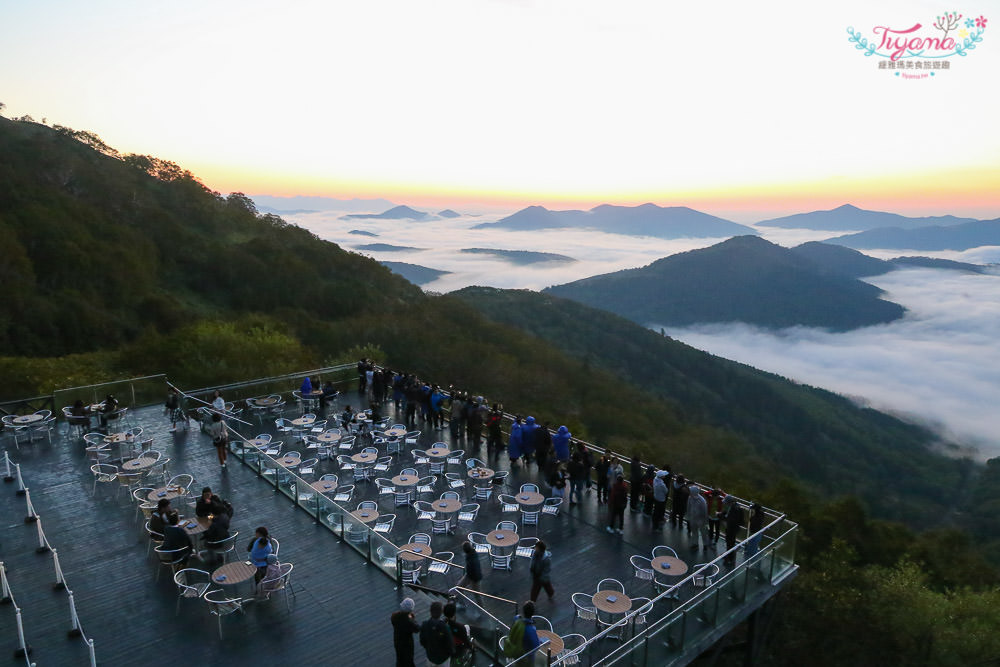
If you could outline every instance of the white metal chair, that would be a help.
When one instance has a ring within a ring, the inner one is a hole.
[[[630,562],[634,570],[634,576],[638,579],[646,581],[652,581],[654,573],[652,567],[651,560],[639,555],[634,555],[630,557]]]
[[[468,532],[467,538],[478,554],[490,554],[490,546],[487,540],[487,535],[479,532]]]
[[[379,498],[387,495],[395,497],[396,493],[395,487],[390,479],[380,478],[376,478],[374,482],[378,491]]]
[[[500,521],[496,526],[495,530],[504,532],[517,533],[517,524],[511,521]]]
[[[360,502],[357,507],[357,510],[378,510],[377,501],[366,500]]]
[[[153,549],[157,555],[160,566],[157,570],[156,581],[158,581],[160,573],[164,567],[170,567],[173,576],[177,571],[177,566],[185,563],[192,553],[191,549],[187,547],[183,547],[178,549],[164,550],[161,545]]]
[[[465,454],[465,450],[456,450],[450,452],[446,460],[449,465],[461,466],[463,463],[463,458]]]
[[[262,579],[258,586],[259,599],[269,600],[272,594],[281,592],[285,599],[286,606],[286,610],[290,612],[290,606],[288,598],[288,592],[291,591],[294,597],[295,593],[290,583],[290,576],[294,567],[292,563],[283,563],[279,565],[279,574],[274,577]]]
[[[341,485],[337,490],[334,496],[333,501],[340,503],[346,503],[351,501],[355,487],[354,485]]]
[[[452,491],[446,491],[441,494],[440,499],[443,500],[447,500],[451,499],[456,500],[460,500],[461,498],[458,492]]]
[[[222,556],[223,560],[228,560],[229,554],[235,553],[236,544],[240,531],[236,531],[228,537],[216,542],[205,541],[205,553],[217,556]]]
[[[413,449],[411,452],[415,465],[424,465],[429,464],[429,458],[424,450]]]
[[[514,513],[519,511],[520,509],[519,505],[513,496],[504,494],[499,494],[498,499],[501,505],[501,512],[506,513]]]
[[[522,526],[533,525],[538,525],[538,521],[540,513],[540,510],[529,510],[522,508],[521,511],[521,518]]]
[[[96,494],[96,488],[98,484],[108,484],[116,482],[118,478],[118,467],[113,465],[97,463],[91,466],[91,471],[94,476],[94,482],[92,490],[92,496]]]
[[[419,478],[416,489],[417,495],[426,494],[432,494],[436,491],[434,488],[437,482],[437,477],[433,475]]]
[[[451,529],[451,521],[450,517],[440,518],[436,516],[431,519],[432,529],[432,534],[449,534]]]
[[[230,615],[236,612],[244,614],[242,598],[227,598],[221,588],[204,594],[202,598],[209,606],[209,610],[211,614],[216,616],[218,620],[218,628],[220,639],[222,639],[222,617]]]
[[[530,483],[526,483],[521,485],[520,489],[520,493],[539,493],[539,487],[535,484]]]
[[[592,621],[596,621],[597,617],[597,613],[596,608],[593,604],[593,596],[585,593],[577,592],[572,594],[571,599],[576,611],[576,616],[582,620]]]
[[[377,517],[373,530],[378,533],[389,533],[392,529],[396,516],[395,514],[384,514]]]
[[[674,558],[678,558],[676,551],[670,547],[661,545],[653,548],[652,553],[653,559],[663,556],[670,556]]]
[[[387,472],[392,464],[393,460],[391,456],[387,456],[378,459],[372,469],[376,472]]]
[[[418,501],[413,501],[412,505],[417,514],[417,520],[431,520],[435,519],[436,511],[431,503],[426,501]]]
[[[197,599],[202,597],[210,587],[211,583],[211,575],[207,572],[199,569],[189,568],[185,568],[174,573],[174,581],[178,589],[178,596],[175,611],[176,616],[179,612],[179,607],[181,599]]]
[[[605,578],[600,581],[596,590],[598,592],[606,590],[610,590],[619,592],[623,594],[625,593],[625,588],[623,584],[616,579],[610,578]]]
[[[519,540],[515,553],[516,556],[524,558],[531,558],[533,554],[535,546],[540,539],[536,537],[526,537]]]
[[[555,516],[559,514],[561,506],[563,502],[563,498],[546,498],[541,510],[545,514]]]
[[[586,641],[585,635],[574,633],[562,636],[564,644],[564,649],[557,657],[562,660],[561,664],[568,665],[575,665],[580,663],[579,653]]]
[[[452,552],[440,552],[433,555],[445,563],[438,560],[432,560],[428,566],[428,573],[447,574],[449,571],[455,554]]]
[[[303,461],[297,466],[298,475],[303,478],[314,475],[315,473],[315,468],[318,463],[318,458],[311,458]]]
[[[691,586],[703,588],[711,586],[715,578],[719,575],[720,569],[718,565],[714,563],[700,564],[696,564],[691,567],[691,572],[694,572],[691,582]]]
[[[458,521],[463,522],[474,522],[477,518],[480,505],[476,503],[462,505],[458,515]]]
[[[490,560],[492,569],[509,571],[511,570],[512,556],[513,551],[508,548],[498,547],[490,544]]]

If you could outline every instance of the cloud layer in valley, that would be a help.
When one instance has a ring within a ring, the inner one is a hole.
[[[885,297],[908,308],[910,313],[898,322],[835,334],[802,327],[775,333],[744,325],[706,325],[682,329],[666,328],[668,334],[699,349],[768,370],[800,382],[829,389],[883,410],[934,428],[946,438],[976,448],[975,458],[1000,456],[1000,432],[996,410],[1000,400],[1000,277],[929,269],[905,269],[869,280],[889,293]]]

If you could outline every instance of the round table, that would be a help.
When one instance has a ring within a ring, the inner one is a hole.
[[[544,503],[545,498],[542,494],[535,492],[520,492],[515,494],[518,504],[524,507],[528,507],[540,505]]]
[[[468,477],[474,480],[490,483],[495,475],[495,471],[487,468],[473,468],[468,471]]]
[[[399,557],[403,560],[411,562],[419,562],[425,560],[426,556],[431,555],[432,551],[428,545],[415,543],[409,543],[400,547],[401,551]],[[419,553],[408,553],[401,550],[411,550]]]
[[[302,427],[307,426],[315,422],[315,418],[309,417],[301,417],[296,419],[291,420],[291,423],[296,426]]]
[[[152,467],[158,463],[158,460],[151,457],[140,457],[126,462],[122,464],[122,469],[129,472],[145,470]]]
[[[313,489],[321,493],[336,492],[338,484],[330,480],[320,480],[314,482],[310,485]]]
[[[193,517],[189,519],[183,519],[177,524],[180,526],[191,536],[195,536],[205,532],[209,527],[212,521],[207,517]],[[189,525],[193,523],[193,526]]]
[[[255,406],[262,407],[269,407],[274,405],[278,403],[280,399],[276,397],[267,397],[265,398],[253,399],[249,399],[248,402]]]
[[[395,487],[400,487],[404,488],[416,486],[419,478],[415,475],[398,475],[390,479]]]
[[[487,542],[493,546],[502,547],[509,547],[516,546],[520,539],[518,534],[513,531],[502,531],[494,530],[487,535]]]
[[[270,439],[264,438],[255,438],[250,440],[246,441],[246,446],[253,447],[259,449],[266,448],[270,443]]]
[[[301,458],[297,457],[289,456],[285,456],[274,460],[278,465],[284,468],[295,467],[301,463]]]
[[[405,429],[395,428],[391,428],[384,431],[385,435],[395,437],[401,437],[405,435],[407,431]]]
[[[157,502],[161,499],[166,499],[171,500],[185,495],[187,489],[180,488],[175,486],[168,489],[167,487],[160,487],[152,491],[147,495],[147,499],[151,502]]]
[[[378,510],[366,509],[361,509],[350,512],[350,515],[361,523],[368,524],[375,522],[379,515]]]
[[[450,453],[450,451],[447,447],[435,447],[426,451],[427,455],[432,458],[446,458]]]
[[[354,422],[365,422],[372,421],[370,415],[363,413],[356,413],[354,417]]]
[[[368,453],[362,452],[351,456],[352,461],[359,464],[363,464],[372,463],[377,461],[378,455],[373,453]]]
[[[594,594],[592,600],[597,610],[612,614],[622,614],[626,613],[631,609],[632,605],[631,599],[627,595],[615,590],[602,590]],[[615,598],[611,601],[609,598]]]
[[[216,569],[211,576],[212,582],[221,585],[236,585],[252,579],[256,573],[257,569],[252,563],[245,561],[237,561],[225,564]],[[225,576],[224,580],[219,580],[219,576]]]
[[[32,415],[27,415],[15,417],[12,421],[16,424],[21,425],[25,425],[34,423],[43,420],[45,416],[38,414],[30,414]]]
[[[563,639],[553,632],[546,630],[537,630],[536,632],[539,639],[543,644],[546,639],[550,641],[547,646],[543,645],[540,650],[544,651],[547,648],[550,652],[552,656],[556,656],[563,651],[565,647]]]
[[[688,567],[686,563],[678,558],[670,556],[659,556],[651,560],[651,566],[655,576],[657,574],[669,576],[682,576],[687,573]]]
[[[340,441],[343,435],[338,431],[326,431],[314,437],[317,441],[325,443],[335,443]]]
[[[444,514],[452,514],[461,510],[462,504],[461,500],[449,499],[439,499],[430,503],[435,511]]]
[[[121,432],[105,436],[104,442],[108,444],[113,444],[125,442],[130,438],[130,434]]]

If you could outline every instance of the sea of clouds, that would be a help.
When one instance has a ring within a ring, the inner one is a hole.
[[[914,267],[867,279],[887,292],[885,297],[909,309],[905,318],[892,323],[838,334],[804,327],[773,332],[741,324],[715,324],[684,328],[664,327],[668,334],[697,348],[808,384],[838,392],[864,404],[930,427],[980,460],[1000,454],[1000,292],[1000,271],[985,275]],[[285,216],[287,219],[351,250],[371,242],[414,247],[420,250],[366,253],[378,260],[400,261],[453,272],[423,286],[425,290],[443,293],[471,285],[537,289],[603,273],[642,266],[665,256],[719,243],[722,238],[669,240],[625,236],[585,230],[546,230],[526,232],[472,229],[475,225],[500,219],[500,215],[417,222],[406,220],[342,220],[338,211]],[[518,266],[500,259],[460,253],[459,249],[476,247],[556,253],[574,258],[575,263],[549,262]],[[882,259],[905,255],[922,255],[982,264],[1000,262],[1000,247],[984,247],[961,252],[865,251]],[[829,232],[759,228],[762,236],[785,247],[831,237]],[[379,234],[377,238],[348,234],[354,228]],[[648,324],[658,331],[662,326],[654,322]]]

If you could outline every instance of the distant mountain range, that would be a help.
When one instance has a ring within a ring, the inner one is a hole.
[[[379,213],[350,214],[340,217],[345,220],[360,219],[384,219],[388,220],[407,219],[418,221],[424,221],[433,219],[435,217],[425,212],[418,211],[407,206],[401,205]]]
[[[593,277],[545,289],[549,293],[613,312],[645,325],[656,324],[680,326],[714,322],[744,322],[767,328],[781,328],[801,325],[841,331],[892,321],[903,316],[906,310],[897,304],[880,299],[881,289],[851,277],[831,272],[813,260],[754,236],[739,236],[707,248],[669,256],[644,267]]]
[[[813,262],[822,270],[829,273],[855,278],[860,278],[881,275],[902,267],[917,267],[964,271],[983,274],[989,272],[985,266],[949,260],[925,257],[899,257],[888,260],[883,260],[869,256],[844,246],[821,242],[808,242],[790,249],[792,252]]]
[[[843,231],[870,230],[883,227],[895,227],[908,229],[935,225],[940,226],[956,225],[976,221],[972,218],[961,218],[953,216],[908,217],[892,213],[865,210],[846,203],[836,209],[796,214],[757,222],[757,226],[785,228],[798,228],[825,231]]]
[[[394,273],[417,285],[423,285],[432,282],[441,276],[452,272],[439,270],[419,265],[401,262],[383,261],[379,263],[388,268]]]
[[[355,229],[349,231],[348,234],[363,236],[370,237],[378,237],[378,234],[368,231]]]
[[[448,209],[437,212],[437,216],[443,218],[454,218],[461,217],[461,214],[453,210]]]
[[[492,255],[510,262],[517,265],[527,265],[536,263],[555,262],[576,262],[576,259],[563,255],[551,253],[532,251],[477,248],[467,248],[459,250],[462,253]]]
[[[395,205],[386,199],[340,199],[328,197],[310,196],[295,196],[285,197],[260,194],[262,195],[249,195],[259,211],[279,214],[283,213],[288,214],[331,210],[340,211],[368,211],[388,208]]]
[[[909,249],[922,251],[963,250],[986,245],[1000,245],[1000,219],[975,221],[955,225],[922,227],[917,229],[883,228],[827,239],[825,243],[838,244],[853,248]]]
[[[541,206],[530,206],[496,222],[477,225],[473,229],[503,229],[523,231],[562,228],[589,229],[618,234],[655,237],[664,239],[730,237],[735,235],[758,234],[752,228],[685,207],[662,207],[649,203],[633,207],[610,205],[600,205],[588,211],[575,210],[553,211]]]

